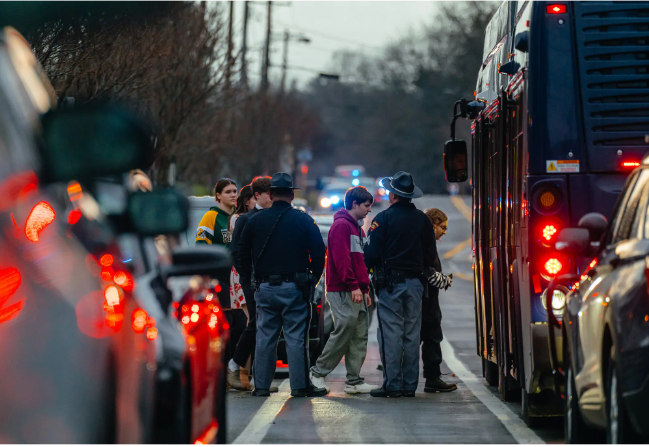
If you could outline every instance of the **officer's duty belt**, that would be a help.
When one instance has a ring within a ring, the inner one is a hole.
[[[281,275],[277,275],[264,275],[259,278],[259,283],[267,283],[276,284],[288,282],[287,283],[296,283],[296,274],[287,274]]]
[[[390,272],[392,283],[402,283],[406,281],[406,279],[415,279],[419,278],[420,274],[416,272],[412,271],[393,269],[391,269]]]

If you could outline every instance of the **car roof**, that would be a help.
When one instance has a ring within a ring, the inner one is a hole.
[[[216,201],[214,196],[189,196],[188,199],[190,203],[190,207],[195,208],[209,208],[216,205]]]

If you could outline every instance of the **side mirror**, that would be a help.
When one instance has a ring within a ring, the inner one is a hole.
[[[466,109],[466,116],[467,118],[472,120],[476,119],[478,115],[481,111],[485,109],[486,105],[484,102],[474,100],[468,103]]]
[[[512,60],[512,61],[506,63],[501,65],[498,70],[499,73],[504,74],[511,76],[515,75],[518,71],[520,68],[520,64]]]
[[[232,265],[231,258],[229,252],[225,247],[216,246],[199,246],[179,248],[172,253],[172,265],[162,267],[165,277],[182,276],[192,276],[194,275],[207,276],[217,279],[224,284],[228,284]]]
[[[41,156],[43,169],[41,175],[44,182],[67,182],[73,180],[83,181],[102,176],[117,175],[136,168],[145,169],[152,159],[153,145],[149,134],[139,120],[126,111],[113,105],[101,106],[78,107],[71,109],[64,109],[46,114],[42,119],[42,133]]]
[[[163,189],[150,192],[135,192],[129,196],[127,208],[132,230],[143,236],[154,236],[162,234],[180,233],[186,230],[189,225],[189,202],[185,196],[172,189]]]
[[[444,149],[444,168],[447,181],[452,183],[463,182],[468,179],[468,168],[466,143],[462,140],[453,139],[446,142]]]
[[[593,213],[588,213],[581,218],[578,224],[579,227],[588,230],[591,243],[600,241],[607,228],[607,221],[605,217],[600,213],[592,212]]]
[[[529,31],[526,30],[516,34],[515,39],[514,45],[515,49],[525,53],[529,52]]]
[[[556,250],[562,253],[566,253],[573,256],[587,256],[590,248],[590,239],[588,230],[581,228],[564,228],[558,235],[555,245]]]

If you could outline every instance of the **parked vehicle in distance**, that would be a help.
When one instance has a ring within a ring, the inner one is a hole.
[[[360,177],[365,175],[365,170],[364,166],[360,165],[340,165],[335,167],[334,172],[334,176],[340,178],[349,178]]]

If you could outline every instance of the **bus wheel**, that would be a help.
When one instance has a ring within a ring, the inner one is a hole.
[[[531,416],[531,400],[534,398],[523,388],[521,393],[522,397],[522,403],[521,408],[522,414],[522,418],[526,425],[530,428],[535,428],[538,424],[538,418]]]
[[[507,402],[511,402],[520,399],[521,391],[516,382],[513,378],[509,377],[505,370],[499,367],[498,369],[499,375],[499,383],[498,381],[499,392],[503,400]]]
[[[488,360],[483,358],[482,360],[483,362],[484,376],[489,386],[498,386],[499,382],[499,371],[498,365]]]

